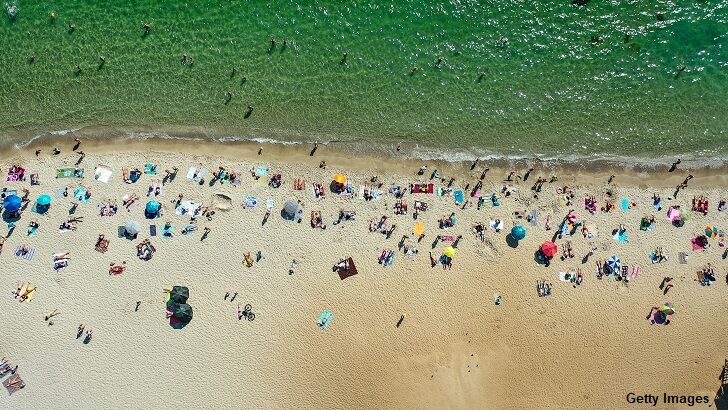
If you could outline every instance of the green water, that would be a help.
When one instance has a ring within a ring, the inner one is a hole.
[[[593,1],[582,7],[567,1],[399,1],[358,3],[338,1],[129,1],[68,0],[56,2],[18,1],[18,19],[0,18],[0,144],[9,144],[45,131],[100,125],[164,129],[179,126],[200,126],[213,134],[309,141],[355,141],[365,145],[402,143],[407,147],[450,147],[483,154],[568,156],[625,155],[646,157],[675,154],[721,157],[728,155],[728,52],[728,5],[724,0],[686,1]],[[184,53],[195,59],[191,67],[180,63]],[[143,22],[152,23],[150,35],[143,35]],[[58,14],[55,24],[48,15],[53,9]],[[227,91],[235,93],[229,104],[225,104]],[[255,107],[251,116],[244,116],[248,105]],[[269,50],[271,37],[277,38],[277,46]],[[99,68],[99,55],[105,56],[106,63]]]

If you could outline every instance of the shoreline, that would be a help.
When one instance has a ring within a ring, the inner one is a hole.
[[[447,149],[438,156],[434,154],[439,149],[434,147],[425,148],[402,145],[401,152],[396,152],[394,144],[387,146],[367,144],[365,149],[357,142],[332,141],[326,142],[308,141],[285,141],[266,138],[242,139],[230,136],[216,137],[200,127],[180,127],[173,132],[148,129],[125,129],[101,126],[90,126],[66,130],[50,131],[36,136],[23,143],[0,149],[0,158],[6,160],[11,158],[32,156],[36,150],[66,145],[76,137],[83,141],[83,149],[95,153],[156,151],[168,153],[181,153],[233,159],[242,158],[255,160],[259,146],[263,148],[265,159],[272,157],[281,162],[293,160],[317,165],[323,156],[330,165],[352,166],[362,170],[376,162],[377,168],[388,172],[400,170],[403,164],[407,164],[407,169],[416,169],[423,164],[428,165],[428,169],[443,169],[462,175],[475,172],[487,166],[490,174],[531,167],[537,172],[573,176],[577,179],[586,179],[590,184],[605,181],[611,175],[619,174],[621,182],[642,185],[653,185],[661,187],[674,187],[682,181],[684,172],[688,171],[695,176],[691,185],[717,186],[728,183],[728,158],[693,158],[681,156],[681,163],[674,173],[667,172],[675,157],[651,158],[588,158],[550,159],[534,157],[517,158],[501,156],[478,157],[471,153],[469,157],[448,156]],[[314,159],[309,158],[309,151],[315,142],[320,146]],[[471,165],[477,157],[478,164],[472,172]],[[422,157],[423,150],[432,154]],[[368,165],[361,168],[357,163],[363,163]],[[357,161],[351,162],[350,157],[356,157]]]

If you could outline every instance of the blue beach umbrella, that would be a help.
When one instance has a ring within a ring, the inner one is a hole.
[[[526,231],[524,227],[520,225],[516,225],[512,228],[511,232],[511,236],[515,239],[520,240],[524,239],[526,235]]]
[[[52,199],[49,195],[45,194],[40,196],[37,198],[37,204],[43,206],[47,206],[51,204]]]
[[[3,201],[3,207],[9,212],[17,212],[21,207],[21,198],[16,195],[8,195]]]
[[[151,214],[157,214],[160,209],[160,203],[154,200],[151,200],[147,202],[146,207],[146,213]]]

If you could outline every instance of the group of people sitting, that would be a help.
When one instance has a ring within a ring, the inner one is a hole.
[[[156,251],[156,249],[151,243],[150,239],[146,239],[137,245],[137,255],[139,259],[147,261],[151,259],[153,255]]]
[[[453,211],[448,217],[444,217],[439,220],[439,227],[442,229],[446,229],[452,227],[456,224],[457,220],[456,216],[455,218],[455,214]]]
[[[587,211],[591,214],[595,214],[597,210],[597,203],[596,198],[592,195],[593,196],[586,197],[584,201],[584,206]]]
[[[394,206],[394,211],[396,215],[402,215],[407,214],[408,207],[406,201],[402,200],[397,200],[397,201]]]
[[[700,196],[698,197],[693,197],[692,204],[692,210],[695,212],[700,212],[704,214],[702,215],[708,215],[709,203],[708,199],[704,196]]]
[[[124,182],[129,183],[127,184],[136,183],[142,175],[142,171],[138,168],[134,168],[130,170],[129,168],[125,167],[122,170],[122,174]]]
[[[326,225],[323,222],[323,218],[320,211],[311,211],[311,219],[310,223],[312,228],[317,228],[326,229]]]

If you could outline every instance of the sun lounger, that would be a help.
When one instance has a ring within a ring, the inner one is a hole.
[[[31,261],[32,260],[34,256],[36,251],[34,247],[29,247],[27,252],[23,254],[22,251],[22,245],[18,245],[15,252],[16,256],[18,256],[29,261]]]

